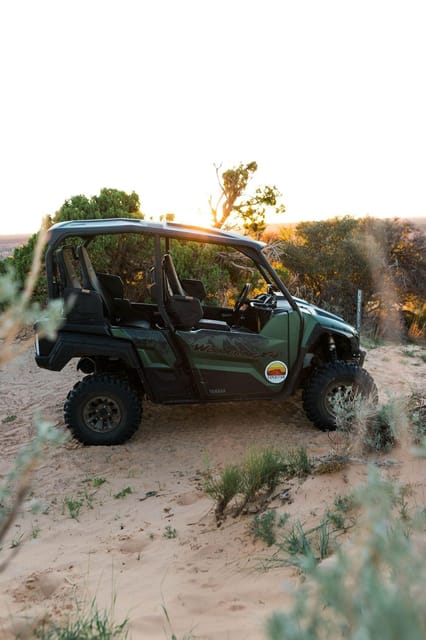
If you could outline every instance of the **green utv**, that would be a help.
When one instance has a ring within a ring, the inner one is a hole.
[[[371,377],[362,367],[364,357],[356,330],[336,316],[291,295],[263,253],[264,244],[230,232],[169,223],[119,218],[61,222],[50,228],[46,257],[46,273],[49,299],[63,298],[65,317],[54,341],[36,334],[36,361],[38,366],[58,372],[73,358],[78,358],[77,368],[86,375],[69,393],[64,405],[65,422],[77,439],[87,445],[115,445],[129,440],[141,423],[143,398],[162,404],[200,403],[265,399],[283,400],[303,387],[303,405],[308,418],[319,428],[325,430],[336,428],[336,408],[342,399],[350,400],[359,394],[377,399],[377,390]]]

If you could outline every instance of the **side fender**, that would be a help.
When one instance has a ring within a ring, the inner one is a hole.
[[[69,332],[59,331],[56,341],[52,342],[45,339],[36,342],[36,352],[35,359],[39,367],[55,371],[60,371],[73,358],[104,356],[110,358],[116,358],[125,362],[125,364],[134,369],[141,369],[141,364],[137,352],[131,342],[125,340],[95,335],[87,335]]]

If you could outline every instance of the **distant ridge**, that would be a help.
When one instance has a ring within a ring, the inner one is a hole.
[[[424,232],[426,233],[426,217],[419,217],[415,218],[407,218],[408,220]]]
[[[0,259],[4,259],[9,256],[13,253],[14,249],[20,246],[25,245],[32,234],[15,234],[11,235],[0,235]]]

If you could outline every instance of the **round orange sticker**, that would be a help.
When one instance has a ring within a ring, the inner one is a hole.
[[[273,361],[266,366],[265,371],[265,378],[270,382],[276,384],[283,382],[286,378],[288,373],[288,369],[285,363],[281,361]]]

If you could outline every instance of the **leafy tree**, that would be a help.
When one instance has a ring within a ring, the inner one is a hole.
[[[53,220],[55,223],[63,221],[72,220],[127,217],[144,218],[140,208],[140,202],[139,197],[134,191],[130,194],[119,190],[107,188],[103,188],[100,192],[99,196],[94,196],[89,199],[84,195],[80,195],[74,196],[67,200],[56,213]]]
[[[301,223],[291,232],[282,235],[280,247],[282,263],[291,271],[294,288],[298,295],[323,305],[353,321],[355,317],[356,297],[357,289],[362,289],[364,296],[364,309],[368,311],[382,334],[391,335],[399,326],[399,311],[408,305],[421,308],[426,296],[426,236],[408,221],[369,218],[357,219],[347,216],[323,221]]]
[[[54,223],[72,220],[76,220],[123,217],[136,218],[143,218],[143,214],[140,209],[140,202],[139,197],[134,191],[130,194],[116,189],[103,188],[98,196],[88,197],[84,195],[78,195],[66,200],[53,217],[49,217],[46,224],[48,228]],[[131,263],[137,259],[135,253],[136,249],[133,245],[124,247],[124,253],[120,254],[120,243],[117,238],[111,237],[108,244],[97,240],[94,244],[96,258],[100,261],[104,260],[105,269],[119,260]],[[26,244],[15,249],[11,258],[7,261],[14,269],[18,281],[22,286],[30,271],[35,248],[38,238],[38,233],[32,235]],[[47,291],[43,266],[40,270],[40,274],[34,287],[33,298],[41,301],[46,299]],[[131,279],[134,270],[130,263],[127,270]],[[6,260],[0,269],[5,272]],[[106,256],[101,256],[103,251]]]
[[[381,220],[372,218],[365,218],[360,221],[359,229],[355,241],[363,252],[368,264],[371,280],[372,294],[369,299],[369,310],[379,322],[382,334],[398,337],[400,322],[399,312],[403,312],[406,324],[410,325],[417,315],[412,313],[420,311],[426,300],[426,235],[407,220],[392,219]],[[419,319],[419,321],[425,330],[425,322]]]
[[[7,259],[9,266],[13,268],[16,280],[22,287],[29,275],[33,262],[35,248],[39,240],[39,231],[30,237],[25,245],[15,248],[12,256]],[[44,275],[44,265],[40,269],[33,287],[32,296],[33,300],[44,301],[47,296],[47,288]]]
[[[241,225],[245,232],[259,238],[266,227],[265,217],[268,210],[272,210],[278,213],[283,213],[285,209],[284,205],[279,203],[281,194],[275,186],[268,186],[258,187],[252,195],[246,193],[247,187],[258,167],[257,162],[251,162],[247,164],[242,163],[236,167],[225,171],[219,177],[219,167],[215,167],[220,189],[220,196],[215,206],[211,197],[209,203],[214,227],[221,228],[235,224]]]
[[[291,235],[283,236],[281,246],[281,261],[291,271],[297,294],[301,297],[306,297],[311,301],[324,303],[336,312],[352,315],[356,298],[356,292],[359,287],[365,290],[369,282],[368,270],[360,250],[354,247],[353,235],[358,226],[357,219],[347,217],[315,222],[306,222],[298,224]]]
[[[154,243],[152,239],[136,234],[119,234],[115,235],[101,236],[94,239],[90,246],[90,252],[93,265],[96,271],[105,273],[120,274],[124,285],[124,296],[136,302],[146,300],[148,295],[149,287],[149,273],[153,265]]]
[[[246,282],[251,282],[253,289],[257,284],[259,275],[252,262],[237,251],[218,245],[173,240],[171,247],[174,263],[179,274],[182,279],[189,279],[202,280],[207,293],[206,299],[202,302],[207,305],[221,305],[225,306],[232,305],[235,301],[236,297]]]
[[[394,219],[387,219],[383,220],[366,217],[359,221],[358,235],[356,239],[368,259],[373,278],[376,280],[375,285],[376,290],[381,290],[382,286],[381,282],[391,281],[397,292],[400,299],[404,302],[412,295],[422,298],[426,298],[426,234],[406,220]]]
[[[151,260],[147,258],[151,253],[142,241],[141,237],[135,234],[123,235],[115,235],[98,237],[91,244],[91,253],[94,266],[97,271],[111,273],[121,273],[125,289],[125,294],[136,300],[142,299],[146,296],[148,283],[145,274],[151,265]],[[140,198],[134,191],[130,194],[116,189],[103,188],[98,196],[94,196],[89,199],[83,195],[74,196],[65,202],[55,215],[54,222],[76,219],[129,218],[136,218],[143,219],[144,216],[140,209]]]
[[[96,218],[100,217],[94,199],[90,199],[83,195],[76,195],[65,201],[58,211],[55,214],[52,222],[54,223],[72,220],[79,220]]]

